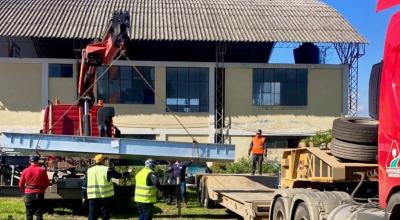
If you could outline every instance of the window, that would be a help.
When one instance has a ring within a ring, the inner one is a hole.
[[[166,100],[167,104],[171,111],[180,112],[208,112],[209,101],[208,96],[208,84],[209,78],[208,80],[209,73],[208,68],[167,68],[166,73],[167,73]]]
[[[263,69],[253,69],[253,105],[266,106],[307,106],[307,87],[308,69]]]
[[[69,78],[72,78],[73,76],[73,65],[71,64],[49,64],[49,77]]]
[[[151,89],[147,85],[144,81],[136,72],[132,67],[126,66],[112,66],[100,79],[97,84],[97,93],[98,99],[102,99],[105,103],[128,104],[154,104],[154,95]],[[154,79],[155,81],[154,68],[152,67],[138,67],[139,70],[152,86],[154,89]],[[105,68],[100,66],[97,70],[98,77],[104,72]]]

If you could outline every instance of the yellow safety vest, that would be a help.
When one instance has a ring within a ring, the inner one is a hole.
[[[145,167],[140,171],[136,174],[135,179],[136,180],[135,193],[134,201],[136,202],[145,203],[155,203],[157,199],[156,194],[156,190],[155,186],[148,186],[147,183],[147,178],[149,174],[153,172],[150,168]]]
[[[103,165],[96,165],[88,169],[87,174],[87,199],[105,198],[114,196],[114,187],[112,182],[107,180],[107,177],[108,167]]]

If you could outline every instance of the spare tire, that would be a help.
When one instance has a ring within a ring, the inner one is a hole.
[[[352,143],[370,145],[377,145],[378,129],[378,121],[371,118],[353,117],[348,118],[338,118],[333,121],[333,126],[332,131],[333,137],[339,140]]]
[[[376,162],[377,160],[377,146],[365,145],[356,144],[345,142],[339,140],[334,138],[333,140],[332,138],[332,144],[331,151],[332,155],[338,158],[348,160],[362,162]]]
[[[381,76],[383,64],[383,62],[381,62],[374,65],[373,66],[371,72],[369,83],[369,116],[374,119],[378,120],[379,116],[379,104],[380,88]]]

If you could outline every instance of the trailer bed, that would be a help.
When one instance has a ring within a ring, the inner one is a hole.
[[[262,176],[240,175],[214,175],[201,175],[200,180],[199,187],[201,187],[206,196],[205,197],[211,201],[219,204],[243,217],[245,219],[268,219],[269,215],[269,209],[277,183],[277,177],[273,176]]]

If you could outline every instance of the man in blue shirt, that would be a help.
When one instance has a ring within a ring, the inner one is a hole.
[[[180,177],[180,183],[178,187],[180,187],[180,197],[181,201],[184,201],[187,208],[187,201],[188,203],[186,188],[186,173],[187,167],[191,166],[193,159],[190,161],[183,162],[177,161],[172,165],[172,169],[171,171],[173,174],[174,179],[178,179],[176,178]]]

